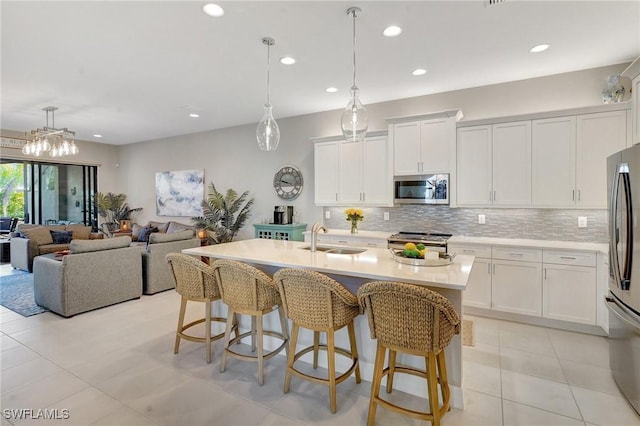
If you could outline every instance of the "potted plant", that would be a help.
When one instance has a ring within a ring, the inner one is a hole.
[[[99,215],[103,218],[102,230],[107,236],[111,236],[115,230],[119,228],[121,220],[131,220],[131,214],[142,210],[142,208],[130,208],[126,200],[127,197],[124,193],[116,194],[109,192],[105,194],[99,192],[94,195]]]
[[[239,195],[234,189],[228,189],[225,195],[218,191],[212,181],[208,188],[207,199],[202,201],[203,216],[192,218],[197,228],[205,229],[212,232],[207,232],[210,243],[220,243],[231,242],[240,229],[243,227],[249,217],[251,207],[254,202],[254,198],[248,199],[249,191],[246,191]]]

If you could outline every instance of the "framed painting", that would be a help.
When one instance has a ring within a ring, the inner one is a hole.
[[[163,216],[193,217],[202,215],[201,203],[204,198],[204,170],[182,170],[180,171],[173,171],[157,172],[155,180],[156,186],[156,198],[157,216]]]

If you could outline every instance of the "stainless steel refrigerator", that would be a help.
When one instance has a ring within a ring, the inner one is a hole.
[[[609,204],[609,292],[606,300],[609,313],[609,331],[610,365],[614,379],[622,392],[637,412],[640,413],[640,222],[640,144],[612,155],[607,160]]]

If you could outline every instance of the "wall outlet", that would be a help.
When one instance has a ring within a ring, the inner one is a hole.
[[[485,224],[486,222],[486,218],[484,214],[479,214],[478,217],[478,223],[481,224]]]
[[[383,219],[386,221],[390,220],[389,219],[389,212],[385,211],[383,214]]]
[[[324,215],[325,219],[329,219],[331,218],[331,214],[329,210],[327,210]]]
[[[587,226],[587,217],[583,216],[579,216],[578,219],[578,227],[581,228],[586,228]]]

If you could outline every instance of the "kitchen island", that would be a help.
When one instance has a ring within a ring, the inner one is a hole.
[[[474,257],[465,255],[456,256],[450,265],[434,267],[414,266],[396,262],[387,249],[370,248],[356,254],[342,254],[319,251],[310,252],[308,243],[280,240],[254,239],[182,250],[184,254],[215,259],[230,259],[249,263],[271,275],[277,270],[284,267],[311,269],[328,275],[340,282],[355,294],[359,286],[367,282],[384,280],[405,282],[426,286],[448,298],[452,303],[457,312],[462,313],[462,293],[465,289],[473,263]],[[459,335],[454,337],[446,351],[447,367],[452,396],[452,406],[462,409],[462,341]],[[356,329],[362,374],[365,380],[371,380],[375,355],[375,341],[371,340],[366,318],[363,314],[356,319]],[[403,391],[426,397],[426,388],[424,381],[412,376],[402,375],[396,387]],[[398,362],[424,368],[423,360],[398,354]],[[313,333],[300,334],[300,348],[313,343]],[[348,337],[337,334],[336,345],[348,348]],[[265,327],[279,328],[276,315],[272,318],[268,318]],[[346,369],[349,364],[339,356],[336,367]],[[248,324],[241,323],[241,328],[249,328]]]

